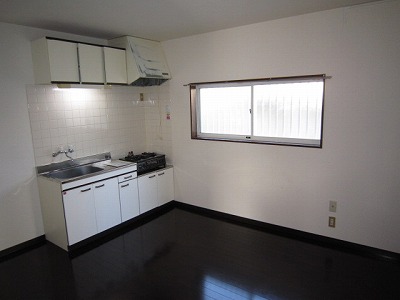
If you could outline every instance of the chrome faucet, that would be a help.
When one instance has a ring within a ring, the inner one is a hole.
[[[67,153],[71,153],[74,152],[74,148],[73,150],[72,146],[68,146],[68,148],[69,149],[65,150],[62,148],[60,148],[57,152],[53,152],[52,155],[54,157],[58,156],[60,154],[64,153],[66,156],[67,157],[72,161],[73,161],[73,158]]]

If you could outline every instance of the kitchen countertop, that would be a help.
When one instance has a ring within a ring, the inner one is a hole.
[[[100,162],[91,164],[92,166],[102,168],[103,170],[83,175],[70,178],[63,178],[65,179],[59,178],[51,177],[51,172],[43,174],[38,174],[38,175],[50,180],[53,181],[63,184],[75,181],[92,177],[108,173],[113,171],[120,170],[121,170],[130,166],[133,166],[137,164],[135,163],[130,163],[122,166],[116,167],[117,166],[106,165],[108,164],[106,163],[111,161],[106,161],[104,162]]]
[[[128,167],[136,166],[136,163],[128,162],[119,160],[115,160],[111,159],[110,153],[103,153],[73,160],[65,161],[37,167],[37,171],[38,175],[47,179],[53,181],[63,184],[105,174],[114,171],[120,171]],[[91,166],[101,168],[102,170],[83,175],[73,177],[69,178],[59,178],[53,177],[50,175],[60,171],[76,168],[81,166]],[[133,171],[132,168],[129,168],[129,172]]]

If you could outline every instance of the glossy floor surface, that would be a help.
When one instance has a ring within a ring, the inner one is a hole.
[[[393,263],[366,258],[289,239],[198,215],[178,209],[173,210],[106,243],[74,258],[69,258],[66,252],[49,243],[0,263],[0,299],[203,299],[389,299],[400,299],[400,266]]]

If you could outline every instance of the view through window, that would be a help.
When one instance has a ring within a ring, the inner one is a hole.
[[[310,76],[257,80],[245,80],[239,81],[191,84],[192,138],[203,139],[254,142],[261,143],[295,145],[315,147],[322,147],[322,130],[323,106],[325,75],[314,75]]]

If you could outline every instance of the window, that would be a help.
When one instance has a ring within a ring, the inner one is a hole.
[[[229,82],[199,83],[190,84],[191,96],[192,139],[201,139],[289,145],[316,147],[322,147],[322,129],[324,89],[325,75],[314,75],[312,76],[234,81]]]

